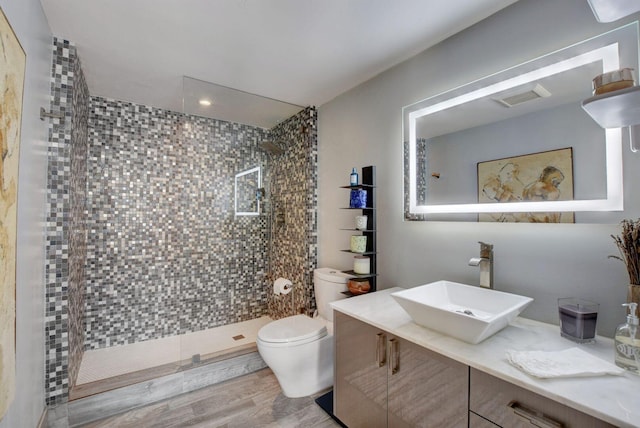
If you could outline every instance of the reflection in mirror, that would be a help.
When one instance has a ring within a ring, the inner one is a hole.
[[[258,195],[261,190],[261,171],[259,166],[236,174],[235,177],[235,216],[244,216],[259,215],[260,211],[260,199]]]
[[[591,81],[596,75],[624,67],[638,68],[638,24],[634,23],[403,108],[403,135],[405,155],[405,218],[411,220],[447,220],[533,222],[574,222],[574,212],[623,210],[622,161],[622,134],[619,128],[602,130],[581,107],[582,101],[592,95]]]

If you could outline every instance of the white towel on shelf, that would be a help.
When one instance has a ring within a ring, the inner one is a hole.
[[[594,356],[580,349],[575,347],[560,351],[525,351],[507,350],[506,353],[507,360],[514,366],[526,373],[533,376],[540,378],[579,377],[609,375],[620,375],[624,373],[624,369],[620,368],[615,365]]]

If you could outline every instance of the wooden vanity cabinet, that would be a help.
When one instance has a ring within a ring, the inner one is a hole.
[[[350,428],[361,427],[381,428],[387,426],[387,365],[380,366],[376,359],[382,357],[379,342],[384,340],[382,331],[374,327],[334,310],[334,341],[335,346],[334,387],[334,415]]]
[[[334,311],[335,368],[334,391],[334,414],[350,428],[367,427],[466,427],[468,423],[468,394],[469,370],[467,366],[442,356],[342,313]]]
[[[487,428],[496,426],[514,428],[535,427],[594,428],[614,426],[574,409],[475,369],[470,368],[470,419],[469,428]],[[585,391],[586,395],[590,391]]]
[[[469,414],[469,427],[472,428],[500,428],[499,426],[485,419],[470,411]]]
[[[388,346],[389,351],[388,414],[388,427],[467,427],[468,389],[468,367],[460,363],[428,350],[411,342],[391,336]],[[397,352],[397,360],[391,356]]]

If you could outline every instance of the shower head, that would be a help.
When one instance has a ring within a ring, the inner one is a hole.
[[[284,150],[279,145],[283,143],[278,142],[268,141],[264,141],[258,145],[263,150],[269,154],[274,155],[280,155],[284,153]]]

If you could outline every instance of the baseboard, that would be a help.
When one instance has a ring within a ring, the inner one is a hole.
[[[48,414],[48,409],[46,406],[43,410],[43,411],[36,427],[37,428],[48,428],[48,420],[47,422]]]
[[[335,421],[343,428],[348,428],[333,414],[333,390],[331,390],[326,393],[322,395],[315,399],[316,404],[320,407]]]

